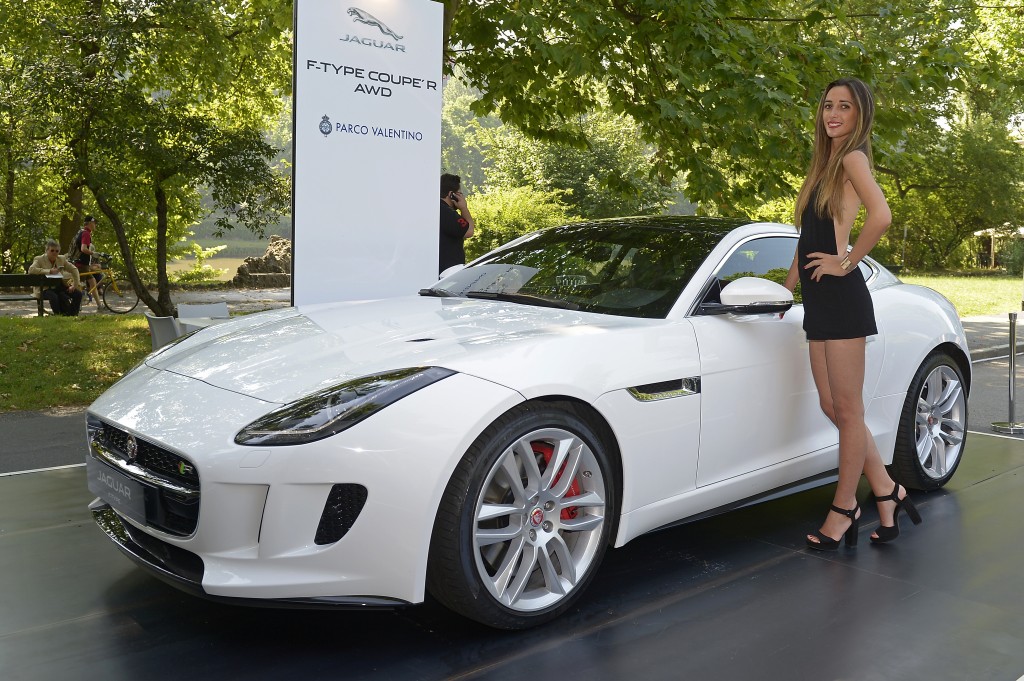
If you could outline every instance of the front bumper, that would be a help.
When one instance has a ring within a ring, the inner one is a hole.
[[[414,393],[338,435],[309,444],[283,447],[248,447],[234,444],[234,433],[273,406],[187,377],[144,367],[126,377],[89,408],[90,416],[162,449],[193,467],[201,490],[196,530],[187,536],[171,534],[152,526],[153,509],[104,508],[112,495],[95,490],[106,502],[97,504],[96,522],[128,557],[168,583],[203,597],[289,606],[398,605],[423,601],[427,560],[436,509],[453,469],[484,427],[523,398],[513,390],[460,373]],[[367,498],[357,518],[341,539],[325,544],[317,531],[335,489],[347,486],[365,488]],[[450,405],[459,405],[455,418]]]
[[[262,599],[218,596],[207,593],[202,585],[203,561],[199,556],[149,535],[122,520],[109,504],[98,498],[88,505],[94,520],[100,528],[129,559],[165,583],[199,597],[230,604],[266,607],[339,609],[376,607],[391,608],[411,605],[406,601],[382,597],[356,596]]]

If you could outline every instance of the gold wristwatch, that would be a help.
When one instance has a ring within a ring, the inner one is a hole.
[[[851,267],[852,263],[849,257],[850,256],[846,256],[840,264],[840,268],[845,271]]]

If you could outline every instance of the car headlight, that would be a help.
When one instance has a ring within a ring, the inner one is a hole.
[[[267,414],[246,426],[235,437],[236,444],[267,446],[304,444],[329,437],[351,427],[391,404],[429,385],[457,373],[440,367],[421,367],[398,370],[354,379],[316,392]]]

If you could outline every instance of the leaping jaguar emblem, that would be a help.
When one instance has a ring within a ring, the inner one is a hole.
[[[346,12],[353,17],[354,21],[377,27],[383,34],[392,36],[396,40],[401,40],[402,36],[397,35],[393,30],[380,20],[363,10],[355,7],[350,7]]]

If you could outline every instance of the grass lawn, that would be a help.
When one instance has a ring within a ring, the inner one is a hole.
[[[961,317],[988,315],[1006,315],[1009,311],[1020,311],[1022,296],[1022,278],[1014,276],[966,276],[900,275],[900,279],[905,283],[929,287],[941,293],[953,303]]]
[[[144,315],[127,315],[85,315],[77,317],[0,317],[0,411],[21,410],[42,410],[63,406],[87,406],[151,351],[151,340]]]
[[[143,315],[90,315],[73,318],[59,317],[0,317],[0,411],[25,410],[45,410],[57,407],[85,407],[144,357],[152,349],[147,323]],[[1000,315],[1020,309],[1022,278],[1006,276],[949,276],[909,275],[900,277],[905,282],[929,287],[943,294],[953,302],[961,316]]]

